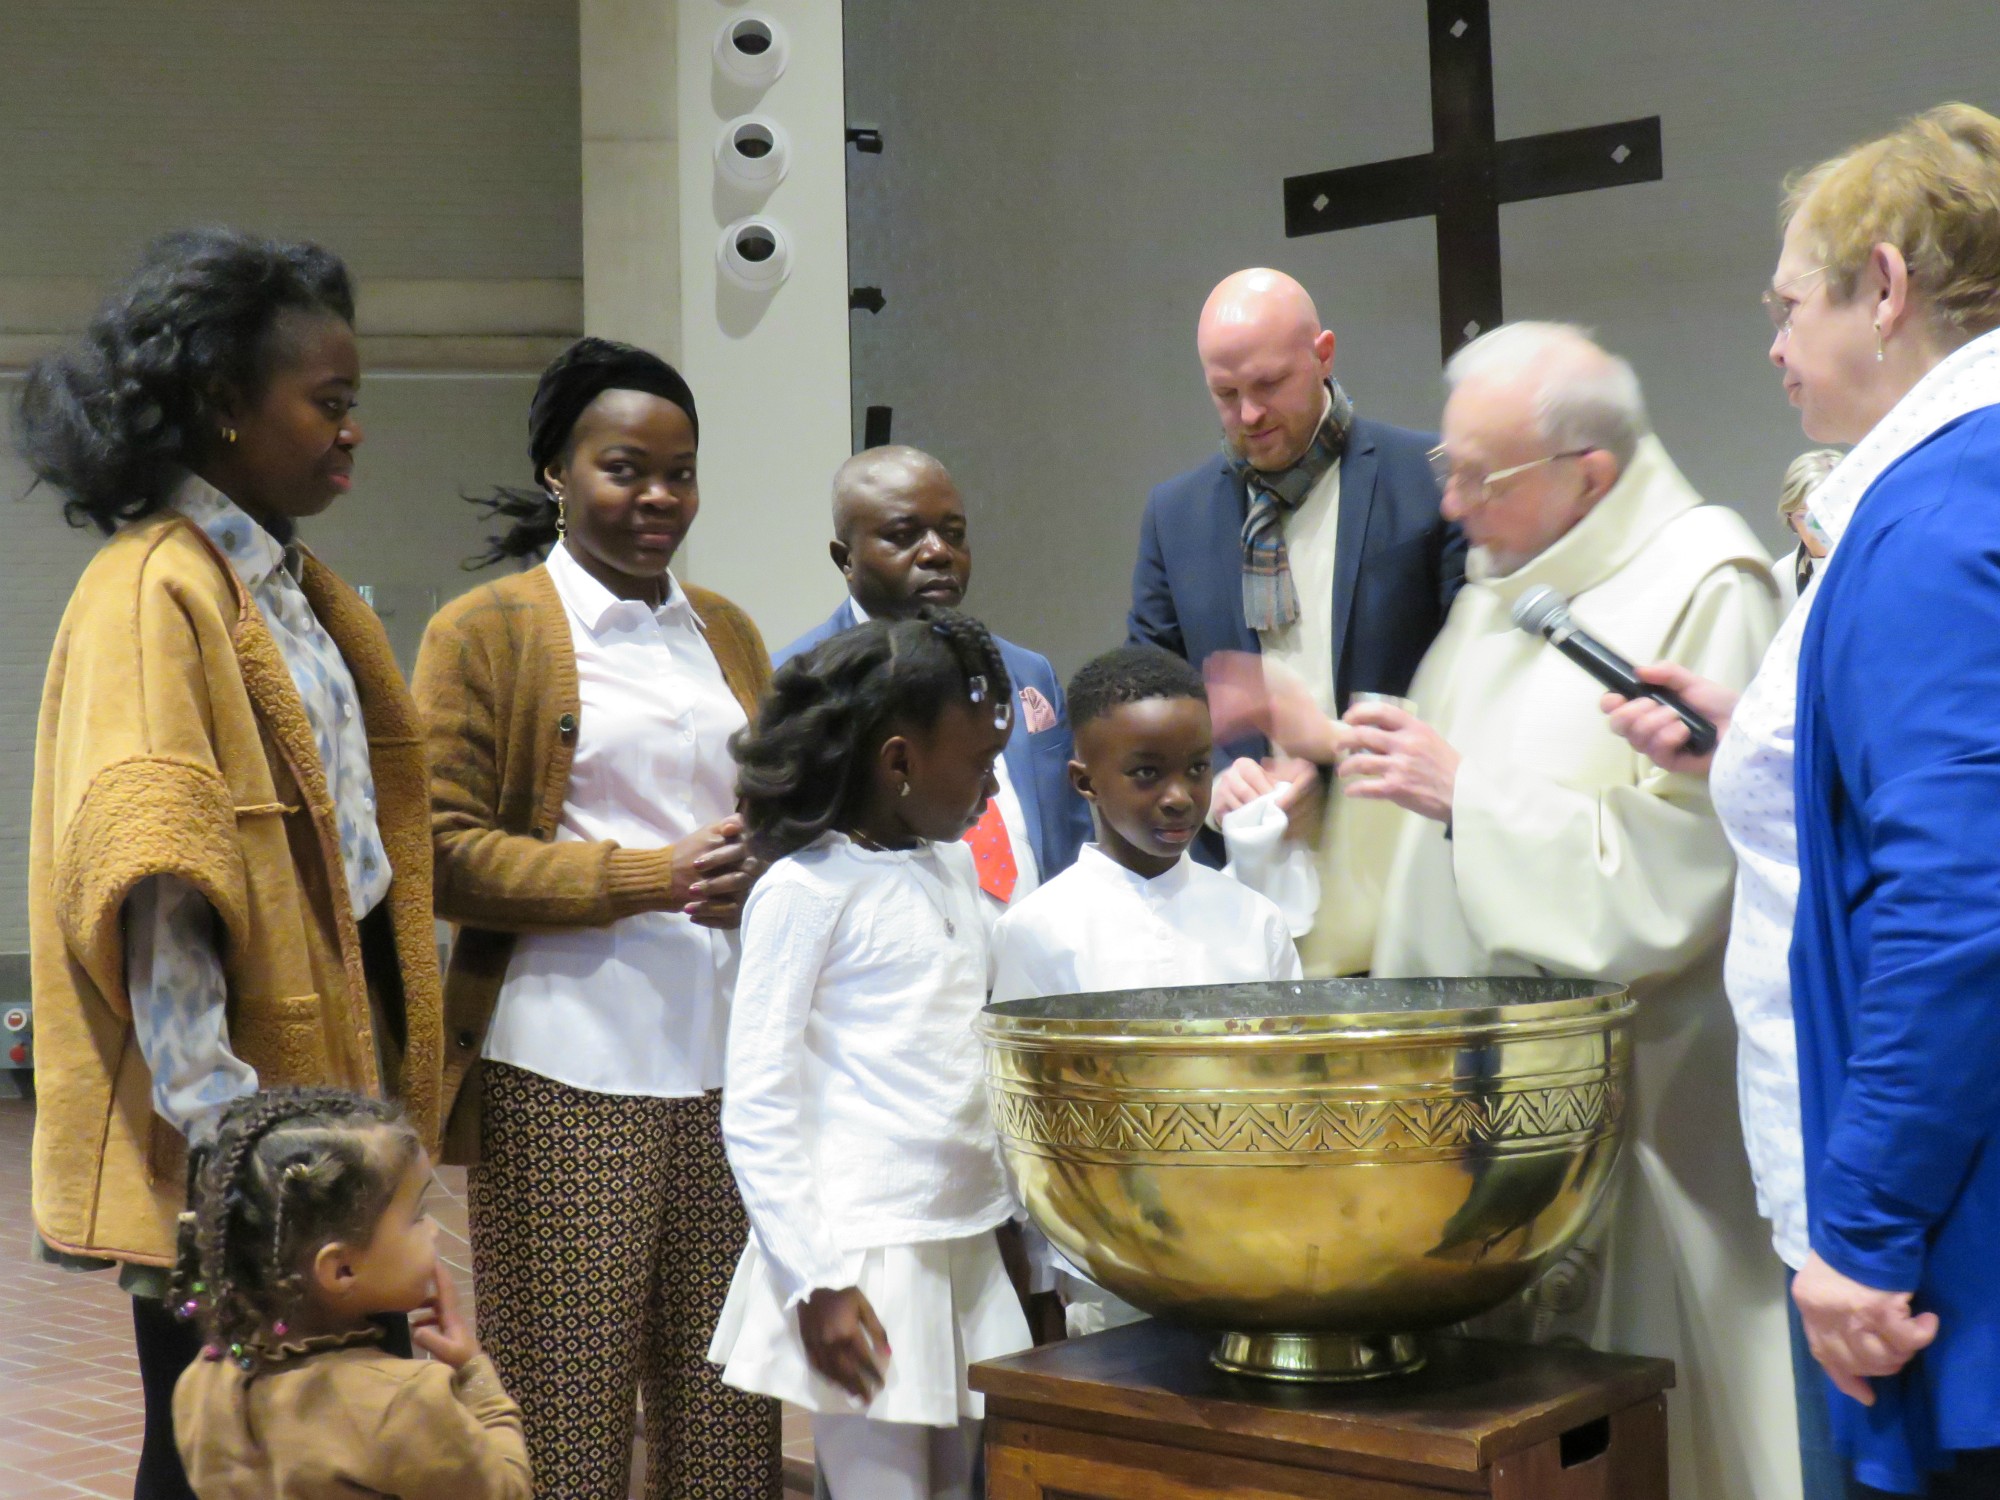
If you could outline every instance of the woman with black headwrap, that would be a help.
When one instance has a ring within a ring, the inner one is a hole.
[[[649,1497],[769,1498],[780,1486],[776,1404],[723,1387],[704,1355],[748,1227],[721,1144],[719,1091],[740,908],[758,871],[745,846],[727,740],[746,723],[771,672],[763,640],[743,612],[717,595],[679,584],[669,565],[698,513],[696,405],[684,379],[656,355],[587,337],[545,371],[529,411],[533,491],[502,491],[489,505],[513,522],[486,560],[546,561],[459,597],[430,623],[415,673],[431,758],[438,915],[459,925],[446,977],[447,1160],[470,1162],[470,1214],[481,1337],[522,1408],[540,1496],[624,1498],[637,1394],[644,1393]]]

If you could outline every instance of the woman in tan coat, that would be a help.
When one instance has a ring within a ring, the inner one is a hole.
[[[296,541],[296,526],[347,492],[361,432],[352,412],[360,379],[350,279],[338,259],[322,248],[204,230],[162,239],[75,345],[30,370],[15,421],[22,456],[39,479],[64,495],[67,518],[109,535],[68,603],[50,663],[38,728],[31,833],[30,925],[38,1056],[32,1214],[44,1252],[79,1269],[118,1265],[131,1292],[148,1425],[135,1488],[139,1498],[191,1496],[171,1435],[171,1390],[200,1342],[161,1302],[183,1202],[186,1144],[203,1140],[229,1101],[275,1084],[326,1085],[399,1098],[426,1140],[439,1126],[441,1031],[423,765],[415,713],[375,614]]]
[[[722,597],[680,584],[668,569],[698,510],[695,401],[681,377],[655,355],[588,338],[561,355],[543,376],[529,413],[535,491],[504,493],[500,508],[518,521],[494,556],[547,561],[455,600],[429,626],[415,678],[431,751],[438,913],[458,926],[446,981],[448,1159],[470,1161],[470,1216],[481,1335],[522,1412],[540,1494],[547,1500],[624,1500],[636,1398],[643,1390],[651,1497],[764,1500],[779,1489],[776,1403],[723,1387],[704,1355],[748,1227],[722,1147],[719,1121],[723,1042],[737,955],[735,928],[756,869],[745,848],[728,740],[745,725],[770,674],[765,647],[750,620]]]

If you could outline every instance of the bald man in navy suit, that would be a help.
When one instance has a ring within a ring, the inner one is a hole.
[[[1339,715],[1355,691],[1403,695],[1463,581],[1465,541],[1440,512],[1441,494],[1426,457],[1435,437],[1359,417],[1333,375],[1335,334],[1322,327],[1311,297],[1295,279],[1267,268],[1237,272],[1215,287],[1201,313],[1196,339],[1204,378],[1223,430],[1223,453],[1154,489],[1144,512],[1127,638],[1159,645],[1200,666],[1215,651],[1262,653],[1304,678],[1324,712]],[[1218,776],[1213,805],[1216,818],[1284,779],[1306,788],[1304,764],[1263,762],[1269,747],[1259,739],[1221,747],[1238,759]]]

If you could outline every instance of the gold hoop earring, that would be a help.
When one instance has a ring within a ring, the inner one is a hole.
[[[225,444],[233,445],[238,441],[239,433],[233,426],[225,426],[221,427],[221,435]]]
[[[1875,358],[1878,363],[1884,362],[1886,358],[1884,337],[1881,325],[1878,320],[1873,326],[1877,336],[1877,352]]]

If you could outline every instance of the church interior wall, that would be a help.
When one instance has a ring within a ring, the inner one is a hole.
[[[883,288],[884,310],[854,315],[854,407],[892,406],[895,438],[934,450],[958,476],[972,512],[977,569],[968,607],[1068,671],[1119,638],[1139,518],[1149,488],[1214,453],[1217,431],[1192,352],[1195,317],[1210,285],[1233,268],[1268,263],[1301,277],[1340,338],[1336,371],[1365,416],[1433,430],[1441,405],[1434,231],[1429,219],[1286,241],[1280,184],[1287,175],[1429,151],[1425,8],[1411,0],[1089,0],[1018,0],[1002,7],[971,0],[847,0],[849,116],[883,131],[884,154],[849,158],[852,280]],[[1755,301],[1776,256],[1776,191],[1783,176],[1944,98],[1994,106],[1990,60],[1990,3],[1940,0],[1921,13],[1859,0],[1550,1],[1492,7],[1497,132],[1502,138],[1661,115],[1665,180],[1501,209],[1506,314],[1583,322],[1637,366],[1662,440],[1706,497],[1740,510],[1774,551],[1782,544],[1774,506],[1784,464],[1807,444],[1765,358],[1770,331]]]
[[[0,298],[0,402],[11,407],[21,363],[74,329],[151,234],[187,223],[219,222],[322,241],[344,254],[360,285],[366,437],[353,494],[302,533],[347,580],[370,586],[407,664],[432,604],[473,584],[458,564],[477,548],[484,527],[459,494],[525,478],[525,412],[536,369],[581,321],[577,0],[532,0],[496,7],[479,0],[356,0],[337,9],[197,0],[162,7],[133,0],[9,0],[0,7],[0,55],[11,60],[0,102]],[[64,525],[55,496],[25,493],[29,480],[0,437],[0,954],[25,949],[26,850],[36,706],[60,612],[97,539]]]

